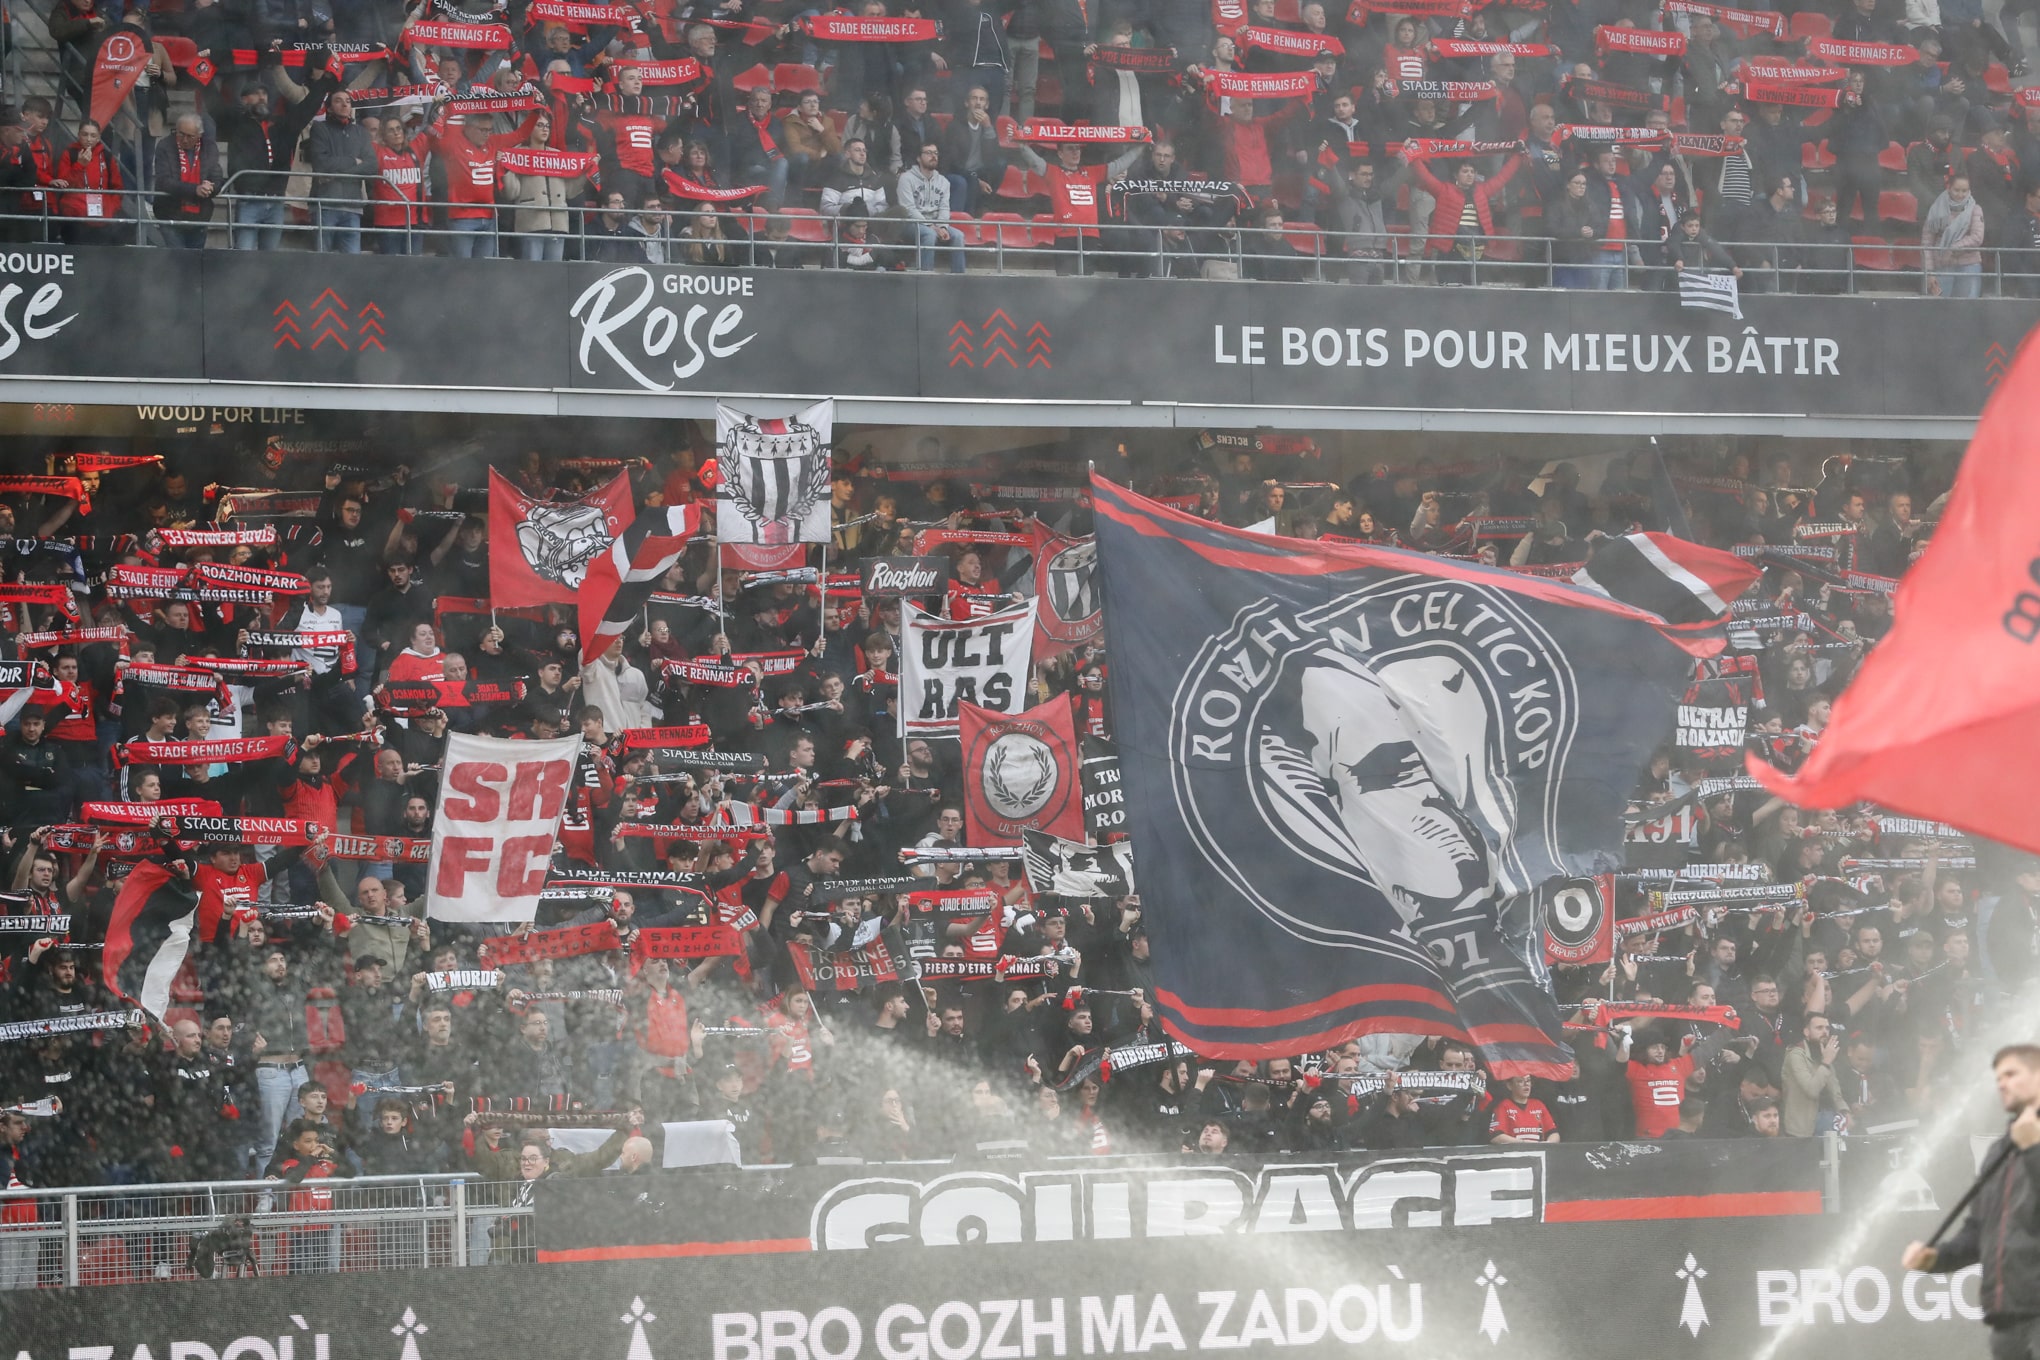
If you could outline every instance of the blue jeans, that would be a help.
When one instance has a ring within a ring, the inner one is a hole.
[[[379,254],[390,256],[409,256],[421,253],[419,248],[420,244],[413,234],[413,229],[408,227],[390,227],[379,229],[376,235],[376,247]]]
[[[496,258],[495,243],[492,235],[493,217],[454,219],[449,222],[449,227],[455,234],[445,239],[450,255],[460,258]]]
[[[207,229],[206,223],[166,222],[159,225],[170,246],[174,248],[198,250],[204,248]]]
[[[1599,263],[1585,267],[1591,280],[1586,286],[1592,289],[1608,291],[1619,290],[1624,287],[1625,266],[1622,252],[1604,252],[1604,259]]]
[[[288,1066],[258,1062],[254,1068],[266,1138],[259,1146],[255,1174],[260,1175],[276,1148],[277,1141],[285,1125],[303,1113],[295,1092],[310,1076],[302,1061]]]
[[[937,244],[937,223],[915,221],[914,226],[919,247],[918,268],[924,272],[932,271],[937,252],[946,252],[950,258],[950,272],[954,274],[965,273],[966,259],[961,231],[953,226],[949,226],[949,240],[947,244]]]
[[[746,185],[764,184],[767,190],[764,199],[766,208],[776,210],[783,202],[786,195],[790,165],[787,159],[782,156],[762,165],[754,163],[746,167],[741,176],[741,182]]]
[[[565,234],[553,232],[523,234],[519,239],[520,258],[529,261],[559,261],[564,259]]]
[[[1936,276],[1940,283],[1942,298],[1974,299],[1981,296],[1982,266],[1978,264],[1950,266],[1936,271]]]
[[[342,209],[321,205],[318,210],[319,236],[318,246],[321,251],[333,253],[360,253],[362,212],[358,209]]]
[[[232,247],[237,250],[253,250],[274,251],[280,247],[285,211],[284,202],[278,198],[260,198],[236,202],[233,207]]]
[[[1555,288],[1579,290],[1596,289],[1600,286],[1594,277],[1598,271],[1592,266],[1570,265],[1554,265],[1552,271],[1552,283]]]

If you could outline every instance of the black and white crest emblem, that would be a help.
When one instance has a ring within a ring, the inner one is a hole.
[[[1030,819],[1049,805],[1057,795],[1060,772],[1053,750],[1039,738],[1024,731],[1008,730],[994,739],[984,754],[979,790],[986,808],[997,818],[1015,823]]]
[[[1100,606],[1096,580],[1096,542],[1089,539],[1072,543],[1054,552],[1048,561],[1044,574],[1048,607],[1064,625],[1083,625],[1099,613]]]
[[[1293,934],[1322,943],[1400,951],[1432,938],[1441,925],[1492,916],[1493,904],[1550,876],[1560,858],[1555,791],[1578,725],[1577,686],[1559,648],[1509,594],[1476,584],[1397,576],[1303,611],[1269,601],[1248,607],[1201,649],[1176,692],[1170,725],[1176,800],[1203,853],[1242,895]],[[1265,887],[1269,836],[1317,876],[1314,890],[1276,896]],[[1239,779],[1194,778],[1230,766]]]
[[[584,503],[561,505],[533,504],[515,532],[522,556],[536,575],[576,591],[582,585],[589,562],[608,548],[613,540],[600,507]]]
[[[775,420],[753,420],[729,429],[722,459],[728,497],[742,516],[756,526],[778,523],[799,524],[828,497],[830,489],[830,461],[826,438],[813,426],[795,417]]]

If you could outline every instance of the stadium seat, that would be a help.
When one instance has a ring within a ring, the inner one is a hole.
[[[814,67],[801,63],[779,63],[772,70],[772,84],[776,91],[821,91],[822,85],[820,73]]]
[[[968,213],[952,210],[950,222],[966,245],[975,246],[983,244],[983,233],[980,223]]]
[[[1035,191],[1031,183],[1033,176],[1017,164],[1009,164],[1005,167],[1000,181],[995,188],[995,194],[999,197],[1012,200],[1022,200],[1032,196]]]
[[[731,84],[736,89],[747,93],[755,88],[763,87],[769,90],[773,87],[773,75],[771,70],[761,62],[732,78]]]
[[[1000,246],[1007,250],[1027,249],[1031,243],[1031,231],[1025,218],[1020,214],[1008,212],[988,212],[981,215],[979,233],[982,244]]]
[[[1906,190],[1884,190],[1878,196],[1878,215],[1880,220],[1915,225],[1918,221],[1918,203],[1913,193]]]
[[[789,236],[792,240],[811,243],[825,243],[831,240],[830,223],[814,210],[787,207],[781,210],[783,215],[790,219]]]
[[[1032,219],[1033,226],[1030,235],[1029,244],[1035,248],[1045,248],[1054,244],[1056,237],[1057,221],[1052,213],[1034,215]]]
[[[200,53],[196,43],[192,39],[172,34],[158,34],[156,40],[164,47],[173,67],[186,71],[199,60]],[[152,4],[151,13],[163,13]],[[177,4],[176,10],[181,11],[184,6]]]
[[[1984,83],[1987,90],[1994,94],[2010,96],[2012,90],[2008,69],[2000,63],[1993,61],[1984,70]]]
[[[1018,145],[1017,138],[1019,126],[1016,120],[1006,114],[999,114],[994,120],[998,135],[999,145],[1010,148]]]
[[[1917,247],[1896,247],[1888,245],[1882,238],[1871,236],[1852,236],[1855,268],[1873,272],[1896,272],[1915,271],[1920,268],[1920,253]]]
[[[946,131],[952,119],[953,115],[947,112],[935,112],[930,115],[941,130]]]
[[[1833,168],[1838,162],[1825,140],[1815,143],[1810,142],[1802,145],[1802,168],[1809,170],[1823,170]]]
[[[1884,170],[1903,174],[1907,171],[1906,155],[1907,151],[1906,147],[1894,141],[1888,144],[1878,157],[1879,166]]]
[[[1294,24],[1301,22],[1301,11],[1300,0],[1276,0],[1275,17],[1277,22],[1283,24]]]
[[[1323,232],[1317,225],[1303,223],[1286,223],[1284,229],[1285,239],[1300,253],[1310,256],[1323,254]]]
[[[1813,11],[1801,11],[1790,16],[1789,36],[1796,41],[1816,37],[1831,37],[1833,32],[1833,20],[1826,14]]]
[[[826,112],[839,138],[845,130],[850,115],[847,110],[831,109]]]

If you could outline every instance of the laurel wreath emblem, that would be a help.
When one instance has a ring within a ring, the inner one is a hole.
[[[1014,757],[1012,746],[997,743],[988,754],[983,773],[984,786],[995,802],[1009,808],[1031,808],[1053,785],[1056,775],[1054,763],[1045,748],[1029,746],[1027,764],[1034,766],[1030,780],[1027,770],[1013,767],[1011,778],[1014,782],[1029,779],[1024,792],[1016,793],[1007,773],[1008,768],[1022,765],[1022,758]]]

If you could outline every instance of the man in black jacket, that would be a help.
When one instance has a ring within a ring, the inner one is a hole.
[[[155,181],[158,191],[154,210],[161,230],[171,246],[188,249],[203,249],[208,223],[215,212],[215,198],[222,181],[218,148],[197,114],[184,114],[176,120],[173,136],[158,141],[155,158]]]
[[[1993,1059],[1993,1071],[2002,1109],[2017,1116],[1985,1161],[1988,1176],[1963,1227],[1936,1249],[1916,1240],[1905,1249],[1901,1264],[1908,1270],[1951,1273],[1981,1262],[1979,1301],[1992,1332],[1991,1354],[1999,1360],[2027,1360],[2040,1352],[2040,1190],[2040,1152],[2040,1045],[2020,1044],[2001,1048]]]
[[[283,197],[298,140],[328,94],[338,88],[338,80],[324,69],[310,76],[307,95],[278,109],[269,87],[269,62],[275,54],[263,53],[264,68],[259,79],[243,86],[237,103],[215,109],[217,133],[226,145],[228,175],[233,178],[232,237],[235,250],[275,250],[280,246],[284,216]]]

